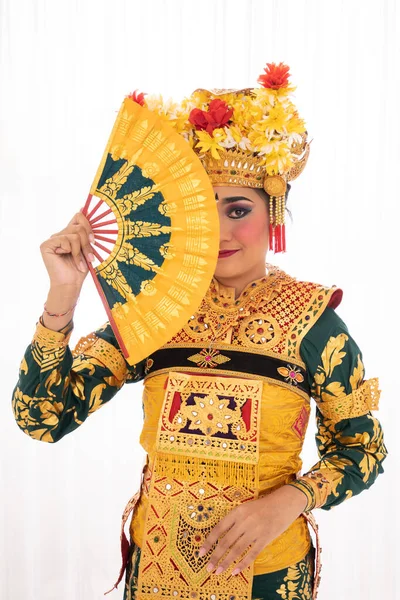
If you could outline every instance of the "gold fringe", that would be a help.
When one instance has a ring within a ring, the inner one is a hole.
[[[203,480],[214,482],[219,485],[226,485],[238,487],[254,488],[257,484],[257,465],[240,462],[229,461],[198,457],[179,456],[171,454],[158,452],[156,457],[155,470],[157,476],[192,482]]]

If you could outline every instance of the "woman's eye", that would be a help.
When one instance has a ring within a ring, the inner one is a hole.
[[[228,215],[231,218],[235,219],[239,219],[243,217],[248,213],[250,212],[250,210],[245,208],[239,208],[239,207],[231,210]]]

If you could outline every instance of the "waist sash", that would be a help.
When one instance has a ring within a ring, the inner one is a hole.
[[[262,382],[238,377],[218,377],[211,375],[191,375],[175,372],[170,372],[158,428],[155,462],[151,480],[138,579],[137,600],[164,598],[191,600],[247,600],[251,598],[253,567],[249,566],[236,576],[231,575],[236,563],[218,576],[205,570],[214,547],[203,557],[199,557],[199,549],[210,531],[226,514],[239,504],[256,498],[258,493],[259,432]]]

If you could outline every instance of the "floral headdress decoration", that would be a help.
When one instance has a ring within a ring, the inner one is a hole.
[[[289,84],[289,67],[284,64],[267,63],[263,74],[257,79],[262,87],[237,90],[226,89],[216,90],[198,89],[188,98],[179,103],[169,100],[165,101],[161,95],[149,95],[135,92],[128,97],[155,112],[165,119],[185,138],[201,160],[213,185],[242,186],[264,189],[269,196],[269,207],[270,223],[269,230],[270,249],[280,253],[286,250],[285,227],[285,204],[290,187],[287,183],[297,178],[305,167],[310,151],[305,123],[290,98],[296,88]]]

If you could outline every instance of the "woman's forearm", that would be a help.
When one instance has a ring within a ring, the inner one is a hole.
[[[51,287],[49,291],[45,305],[46,309],[42,315],[42,321],[45,327],[54,331],[59,331],[62,329],[72,320],[76,304],[79,297],[80,289],[74,286],[62,286],[58,287]],[[50,316],[52,315],[61,315],[59,316]]]

